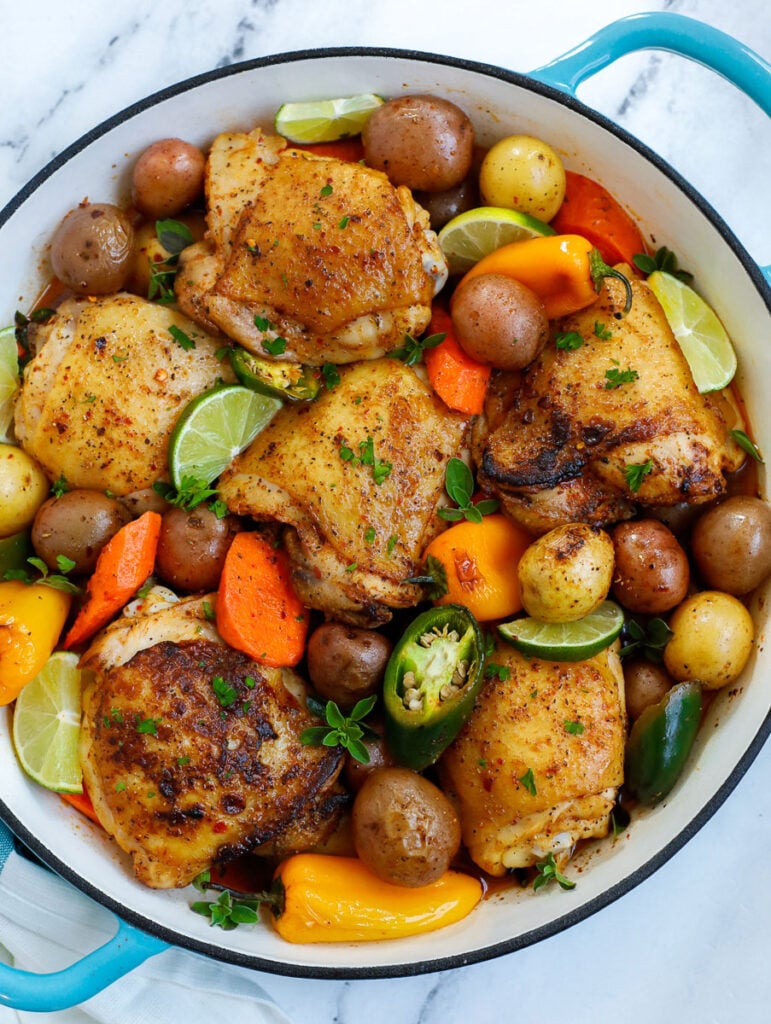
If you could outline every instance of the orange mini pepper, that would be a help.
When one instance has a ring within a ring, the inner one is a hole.
[[[461,282],[483,274],[501,274],[514,278],[531,289],[543,302],[548,320],[571,314],[590,305],[596,300],[602,279],[607,276],[617,277],[625,283],[627,298],[624,313],[631,307],[632,295],[631,286],[625,276],[605,263],[600,254],[590,241],[579,235],[554,235],[537,237],[505,245],[482,258],[464,277]]]
[[[279,865],[274,876],[274,884],[280,893],[279,907],[273,910],[276,930],[282,938],[292,943],[353,942],[391,939],[433,931],[462,919],[477,905],[482,895],[482,885],[478,879],[460,872],[448,871],[433,883],[419,887],[408,887],[391,884],[376,877],[358,858],[305,853],[292,856]]]
[[[57,643],[69,611],[71,599],[69,594],[40,583],[30,585],[19,581],[0,582],[0,705],[5,705],[14,700],[23,687],[39,673],[47,661]]]

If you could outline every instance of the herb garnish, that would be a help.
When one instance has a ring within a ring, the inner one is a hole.
[[[627,465],[624,470],[624,475],[627,483],[631,491],[635,493],[639,490],[643,480],[653,469],[653,461],[650,459],[644,463]]]
[[[760,463],[764,462],[757,447],[744,431],[737,429],[733,429],[728,432],[730,437],[734,440],[734,442],[755,460]]]
[[[557,349],[568,351],[574,351],[580,348],[584,343],[583,337],[575,330],[570,332],[560,332],[555,335],[555,345]]]
[[[162,718],[155,719],[150,717],[146,718],[142,718],[138,715],[135,716],[136,731],[141,734],[149,734],[157,737],[157,726],[162,722]]]
[[[399,359],[409,366],[419,363],[422,359],[424,352],[437,346],[445,339],[446,333],[442,332],[430,335],[422,339],[416,339],[405,333],[403,346],[391,351],[390,357]]]
[[[510,667],[490,662],[485,665],[484,674],[485,678],[491,678],[495,677],[500,681],[507,681],[511,676]]]
[[[628,368],[624,370],[619,369],[619,364],[616,360],[612,360],[614,366],[605,372],[606,382],[604,386],[608,390],[617,388],[626,383],[631,383],[639,378],[639,372],[632,368]]]
[[[628,620],[625,627],[620,654],[622,658],[626,657],[632,654],[640,654],[650,661],[655,662],[661,662],[664,648],[674,634],[665,621],[658,617],[652,619],[644,626],[633,619]]]
[[[576,883],[567,878],[558,870],[554,856],[551,852],[544,860],[536,864],[537,871],[538,873],[533,883],[533,890],[537,891],[552,881],[557,881],[561,888],[565,890],[570,890],[576,887]]]
[[[445,474],[445,489],[450,498],[460,507],[456,509],[444,508],[438,510],[437,515],[441,518],[448,521],[459,521],[465,518],[468,522],[481,523],[484,515],[491,514],[499,508],[499,501],[495,499],[485,499],[476,504],[472,503],[472,496],[474,489],[474,480],[470,469],[462,459],[452,458],[448,462]]]
[[[660,271],[667,273],[686,283],[693,279],[693,275],[688,271],[679,269],[676,255],[664,245],[655,252],[653,257],[644,253],[633,254],[633,262],[636,267],[647,275]]]
[[[11,581],[18,581],[27,585],[40,584],[71,594],[79,594],[82,589],[66,578],[65,574],[75,568],[76,562],[61,554],[56,556],[56,560],[59,573],[50,573],[47,563],[40,558],[33,556],[28,558],[27,562],[41,573],[40,577],[34,578],[27,569],[9,569],[3,574],[3,579]]]
[[[219,927],[225,930],[231,930],[241,924],[251,924],[259,922],[259,906],[262,900],[249,897],[234,897],[230,890],[225,889],[220,895],[216,901],[195,901],[190,908],[195,912],[209,918],[210,925]]]
[[[277,336],[271,340],[265,339],[262,340],[262,348],[268,353],[275,356],[283,354],[286,351],[287,343],[283,337]]]
[[[238,698],[238,693],[235,687],[228,683],[220,676],[215,676],[211,682],[212,688],[217,699],[221,707],[225,708],[231,706]]]
[[[571,721],[567,720],[563,723],[566,732],[573,735],[581,735],[586,730],[583,724],[577,721]]]
[[[518,780],[532,796],[537,795],[537,790],[534,775],[532,768],[528,768],[524,774]]]
[[[593,331],[594,335],[599,339],[604,340],[609,340],[612,336],[612,330],[603,323],[599,321],[595,321]]]
[[[156,235],[160,243],[170,255],[164,260],[150,261],[149,276],[148,299],[157,301],[161,304],[175,303],[174,283],[179,255],[183,249],[192,244],[194,240],[188,226],[174,219],[156,220]]]
[[[341,459],[354,465],[371,466],[374,482],[378,485],[382,484],[392,471],[392,463],[380,459],[375,456],[373,439],[369,435],[366,441],[359,443],[359,453],[358,457],[348,445],[340,444],[339,455]]]
[[[333,188],[331,184],[325,184],[320,190],[319,195],[322,197],[326,197],[332,194]]]
[[[341,218],[338,224],[338,228],[344,230],[348,225],[350,218],[347,214]]]
[[[331,390],[339,384],[341,380],[336,364],[330,363],[326,363],[321,366],[321,371],[324,382],[327,389]]]
[[[176,325],[172,324],[168,329],[173,338],[184,351],[189,351],[197,347],[193,339],[192,339]]]
[[[220,499],[216,499],[217,492],[216,488],[210,488],[206,482],[193,476],[183,476],[179,489],[165,481],[158,481],[152,485],[152,489],[170,504],[185,510],[191,510],[210,498],[215,498],[209,504],[209,508],[221,519],[227,514],[227,506]]]
[[[58,498],[70,490],[67,480],[62,473],[57,480],[51,485],[51,495]]]
[[[300,741],[305,745],[341,746],[350,753],[353,758],[364,764],[368,764],[370,760],[369,752],[361,739],[367,735],[375,735],[373,731],[361,721],[372,711],[377,699],[376,695],[372,695],[357,702],[347,718],[334,701],[328,701],[322,712],[328,726],[311,727],[304,730],[300,736]]]

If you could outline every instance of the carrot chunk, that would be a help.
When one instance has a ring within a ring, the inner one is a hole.
[[[431,388],[451,409],[471,415],[478,415],[483,411],[484,401],[492,367],[474,360],[466,354],[457,341],[449,313],[440,306],[434,306],[430,328],[431,333],[445,333],[446,337],[438,346],[426,350],[423,354]]]

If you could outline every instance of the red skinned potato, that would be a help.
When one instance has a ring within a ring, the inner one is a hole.
[[[226,556],[233,539],[241,528],[241,521],[231,514],[220,518],[205,505],[200,505],[191,510],[174,507],[165,512],[163,516],[156,558],[156,570],[159,576],[173,588],[191,592],[202,592],[217,589]]]
[[[771,572],[771,506],[758,498],[737,494],[706,511],[695,524],[691,537],[691,551],[701,576],[709,587],[737,596],[748,593],[760,584]]]
[[[86,295],[105,295],[122,289],[129,274],[133,250],[134,231],[132,223],[124,212],[114,205],[105,203],[85,203],[67,214],[58,226],[51,243],[51,262],[54,273],[61,282],[77,294]]]
[[[474,154],[474,132],[471,122],[465,113],[454,104],[441,98],[423,95],[401,97],[385,102],[369,116],[362,133],[365,161],[368,165],[384,172],[394,185],[405,185],[414,190],[440,192],[457,186],[466,178],[471,168]]]
[[[450,304],[450,312],[458,341],[467,354],[477,360],[503,370],[514,371],[529,365],[545,345],[549,335],[548,322],[543,304],[533,291],[513,278],[500,274],[484,274],[461,282],[453,294]]]
[[[202,192],[204,179],[205,157],[198,148],[178,138],[167,138],[156,142],[143,151],[133,168],[132,181],[132,201],[139,211],[149,218],[173,217],[192,203]]]
[[[636,613],[657,615],[670,610],[679,604],[687,595],[690,579],[688,559],[685,552],[671,531],[658,520],[644,519],[618,524],[611,533],[615,554],[615,567],[611,592],[625,608]]]

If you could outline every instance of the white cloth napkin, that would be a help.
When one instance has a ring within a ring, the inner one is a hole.
[[[291,1024],[259,984],[255,974],[245,969],[218,963],[184,950],[172,948],[152,957],[100,993],[78,1006],[45,1014],[0,1007],[0,1023],[35,1024],[45,1017],[61,1024],[173,1024],[211,1024],[212,1018],[234,1024]],[[110,939],[115,931],[115,920],[110,913],[48,870],[34,863],[13,849],[0,866],[0,960],[16,968],[42,974],[60,970]],[[8,834],[0,824],[1,838]]]

